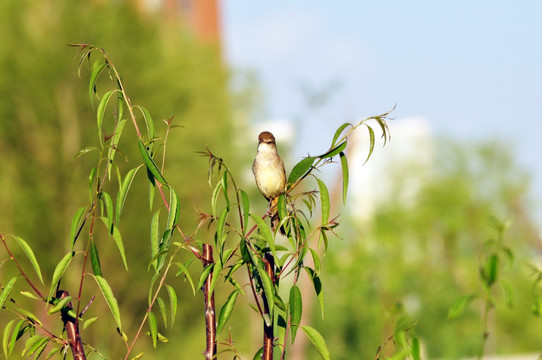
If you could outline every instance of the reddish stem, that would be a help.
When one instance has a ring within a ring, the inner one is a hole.
[[[206,360],[210,360],[215,359],[217,352],[216,329],[216,317],[215,308],[214,291],[211,293],[211,285],[213,276],[211,271],[208,276],[202,289],[204,297],[206,330],[206,348],[204,355]],[[212,251],[212,246],[208,244],[203,244],[202,263],[204,268],[214,263]]]

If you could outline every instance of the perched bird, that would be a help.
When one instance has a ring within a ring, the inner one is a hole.
[[[284,192],[286,184],[286,176],[283,162],[278,153],[276,145],[275,138],[272,133],[265,131],[259,134],[258,140],[257,153],[252,168],[257,186],[260,191],[269,202],[269,210],[274,212],[270,214],[271,222],[271,227],[274,232],[278,224],[279,219],[276,207],[279,195]]]

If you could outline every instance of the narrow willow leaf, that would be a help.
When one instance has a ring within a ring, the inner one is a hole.
[[[99,196],[103,201],[107,216],[107,223],[112,225],[113,221],[114,212],[113,209],[113,204],[112,200],[110,196],[107,192],[103,191],[102,191]]]
[[[288,215],[287,211],[286,198],[284,194],[280,194],[277,206],[277,210],[279,217],[279,218],[281,221],[287,217]]]
[[[52,297],[56,289],[57,285],[73,257],[73,252],[69,252],[64,256],[56,266],[53,275],[51,283],[51,286],[49,294],[49,298],[53,298]]]
[[[291,171],[289,176],[288,179],[288,184],[292,184],[308,172],[311,168],[316,158],[314,157],[308,157],[303,159],[295,165]]]
[[[321,264],[320,259],[318,254],[313,248],[309,248],[310,251],[312,256],[314,267],[315,274],[318,275],[320,274]]]
[[[415,337],[412,339],[411,349],[411,353],[413,360],[421,360],[421,355],[419,338]]]
[[[187,268],[191,261],[186,265],[185,265],[179,262],[175,264],[178,266],[179,266],[179,270],[176,274],[177,277],[183,273],[184,273],[186,278],[189,282],[191,286],[194,296],[196,292],[193,280]]]
[[[253,360],[261,360],[263,355],[263,347],[259,349],[256,353],[253,358]]]
[[[269,247],[274,257],[276,258],[276,251],[275,247],[274,238],[270,228],[269,225],[266,224],[262,218],[254,214],[250,214],[252,218],[255,222]]]
[[[314,271],[314,270],[308,267],[304,267],[312,281],[320,306],[320,307],[322,318],[324,318],[324,301],[322,289],[322,284],[320,278]]]
[[[171,324],[172,328],[173,326],[175,321],[177,309],[177,304],[178,302],[176,293],[173,287],[169,285],[166,285],[166,289],[167,289],[170,301]]]
[[[47,354],[45,359],[47,360],[52,358],[63,348],[61,347],[57,347],[52,349],[51,349],[48,354]]]
[[[448,313],[448,320],[454,320],[458,318],[461,314],[463,314],[468,305],[476,298],[476,295],[472,294],[468,294],[457,299],[449,310]]]
[[[225,238],[224,233],[224,229],[226,222],[227,217],[229,213],[227,206],[226,208],[224,208],[219,218],[217,223],[216,238],[218,243],[217,245],[217,249],[219,252],[222,248]]]
[[[250,211],[249,200],[247,193],[241,189],[239,189],[240,199],[240,203],[242,212],[243,220],[243,226],[245,231],[246,231],[248,220],[249,215]]]
[[[264,318],[265,321],[272,321],[273,317],[274,301],[274,287],[270,277],[267,273],[265,269],[258,267],[257,270],[262,283],[262,285],[266,299],[267,299],[267,303],[269,310],[269,319]],[[270,323],[266,325],[270,326]]]
[[[126,270],[128,270],[128,267],[125,253],[124,246],[121,234],[117,227],[113,224],[109,223],[107,218],[103,217],[100,218],[108,230],[109,233],[112,237],[118,249],[124,264]]]
[[[328,224],[329,220],[330,208],[330,202],[329,193],[327,188],[324,182],[317,178],[317,180],[319,188],[321,204],[321,219],[322,225],[324,225]]]
[[[90,172],[89,175],[88,182],[89,180],[89,200],[92,204],[94,200],[94,182],[96,178],[97,168],[98,167],[93,167]]]
[[[374,130],[369,125],[365,124],[368,130],[370,139],[369,150],[368,155],[364,163],[365,165],[370,158],[373,152],[375,143],[375,137]]]
[[[346,156],[344,152],[340,152],[340,157],[342,172],[342,181],[343,179],[342,186],[343,190],[342,195],[343,199],[343,203],[346,203],[347,193],[349,180],[349,176],[348,161]]]
[[[180,204],[179,199],[174,189],[170,187],[169,189],[170,191],[170,204],[169,202],[170,210],[168,216],[167,225],[167,229],[171,229],[171,230],[177,225],[180,214]]]
[[[153,182],[149,182],[148,186],[149,188],[149,210],[152,211],[154,201],[155,187],[155,183]]]
[[[333,138],[331,147],[334,147],[336,143],[336,142],[343,131],[346,127],[347,127],[352,125],[349,123],[343,123],[336,131]]]
[[[8,322],[4,328],[2,341],[5,358],[9,358],[10,353],[8,347],[10,337],[9,336],[13,325],[15,320],[12,320]]]
[[[21,238],[17,236],[14,236],[15,239],[21,247],[28,258],[34,269],[39,278],[41,283],[44,284],[40,268],[33,251],[26,241]]]
[[[155,347],[156,349],[157,343],[158,333],[156,317],[152,311],[151,310],[148,314],[148,320],[150,333],[154,349]]]
[[[147,109],[141,106],[138,107],[141,111],[143,115],[147,129],[148,133],[148,138],[152,140],[155,136],[155,129],[154,122],[150,113]]]
[[[115,129],[115,132],[111,139],[107,157],[108,161],[108,177],[110,180],[111,174],[111,168],[117,151],[117,147],[121,135],[125,125],[127,123],[126,119],[119,120]],[[122,101],[118,101],[121,103],[120,109],[122,109]]]
[[[121,186],[117,195],[116,208],[116,216],[115,223],[118,225],[120,221],[120,218],[122,211],[127,195],[132,183],[135,176],[137,172],[141,166],[131,169],[126,175],[122,182]]]
[[[74,159],[76,159],[83,155],[93,151],[97,151],[99,149],[95,146],[90,146],[82,149],[74,156]]]
[[[294,343],[297,331],[301,321],[302,311],[302,299],[300,290],[297,285],[294,284],[290,290],[289,303],[290,317],[292,332],[292,344]]]
[[[218,196],[220,195],[220,191],[223,185],[222,182],[218,182],[214,189],[213,188],[213,192],[211,200],[211,208],[213,217],[217,217],[216,209],[218,200]]]
[[[227,300],[223,306],[220,311],[219,320],[218,318],[217,335],[219,335],[220,334],[225,324],[228,320],[232,312],[237,298],[240,292],[239,290],[234,290],[229,296]]]
[[[324,360],[330,360],[330,355],[326,344],[324,339],[320,333],[315,329],[309,326],[302,326],[302,328],[306,335],[316,348]]]
[[[158,181],[163,184],[167,184],[167,182],[161,173],[159,169],[154,161],[148,152],[145,146],[141,140],[139,140],[138,143],[140,152],[142,156],[144,162],[147,167],[147,168],[157,181]]]
[[[89,328],[88,327],[99,319],[99,317],[91,317],[93,318],[86,319],[83,323],[83,329]]]
[[[87,207],[82,207],[77,210],[77,211],[72,221],[70,232],[70,241],[73,251],[73,247],[76,241],[80,231],[79,229],[81,228],[82,224],[82,219],[84,214],[87,209]]]
[[[131,359],[132,360],[138,360],[140,359],[144,356],[144,352],[137,354],[136,356]]]
[[[90,246],[91,266],[92,264],[93,273],[98,276],[102,276],[102,273],[100,261],[99,254],[94,241],[92,239],[91,241]]]
[[[221,262],[219,260],[217,263],[216,261],[211,277],[212,275],[210,286],[210,291],[209,296],[213,295],[214,289],[219,278],[220,272],[221,272],[223,267]]]
[[[487,266],[487,270],[486,272],[487,276],[486,283],[488,287],[490,287],[495,283],[497,279],[499,258],[496,254],[492,254],[489,258],[489,259],[486,265]]]
[[[96,60],[93,64],[92,66],[89,83],[89,99],[91,103],[92,107],[93,105],[93,99],[94,99],[93,95],[96,91],[96,83],[99,76],[102,71],[107,65],[106,63],[100,63],[100,60]]]
[[[55,313],[63,309],[72,299],[72,297],[70,296],[68,296],[58,301],[58,303],[48,310],[48,314],[50,315]]]
[[[121,323],[120,312],[117,300],[114,296],[113,292],[106,279],[100,276],[95,275],[94,277],[103,295],[117,325],[120,332],[122,328]]]
[[[39,339],[28,348],[27,356],[30,356],[35,354],[35,359],[39,358],[39,357],[47,345],[50,339],[51,338],[44,336],[40,335],[36,335],[40,337]]]
[[[105,113],[106,108],[111,96],[116,90],[110,90],[104,94],[98,106],[97,113],[97,125],[99,136],[100,144],[103,144],[103,137],[104,131],[103,124],[103,120]]]
[[[160,230],[159,225],[160,209],[158,209],[154,214],[151,221],[151,229],[150,233],[151,245],[151,255],[153,259],[159,252],[160,240]],[[157,269],[157,263],[158,262],[154,261],[152,263],[155,269],[156,271]]]
[[[30,321],[35,322],[35,323],[41,325],[39,326],[43,326],[43,325],[39,318],[31,312],[22,308],[18,308],[17,311],[20,315],[22,315],[30,320]]]
[[[345,141],[343,142],[334,148],[329,150],[329,151],[319,156],[318,157],[322,159],[331,158],[341,152],[343,152],[347,145],[347,141]]]
[[[165,304],[164,300],[160,297],[159,296],[156,300],[156,301],[158,304],[159,309],[162,316],[163,321],[166,328],[167,328],[167,313]]]
[[[228,172],[226,171],[224,171],[222,175],[222,180],[221,180],[223,185],[222,187],[224,199],[226,203],[226,207],[229,208],[230,206],[230,204],[228,194]]]
[[[200,289],[202,288],[206,280],[210,273],[213,269],[215,265],[216,264],[208,264],[203,270],[198,281],[198,283],[197,288]]]

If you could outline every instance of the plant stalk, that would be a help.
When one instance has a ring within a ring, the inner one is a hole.
[[[216,330],[216,317],[215,306],[214,291],[211,293],[212,272],[210,272],[202,289],[204,298],[205,310],[206,336],[206,349],[204,353],[205,360],[212,360],[216,358],[217,351]],[[202,262],[204,268],[214,263],[212,251],[212,246],[208,244],[203,244]]]

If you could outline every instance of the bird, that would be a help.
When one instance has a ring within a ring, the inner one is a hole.
[[[278,153],[274,135],[268,131],[259,133],[258,140],[257,153],[252,168],[256,183],[259,190],[269,203],[268,211],[270,211],[271,224],[271,228],[274,232],[279,222],[278,214],[276,207],[280,195],[284,192],[286,185],[286,175],[283,161]],[[285,231],[281,227],[281,232]]]

